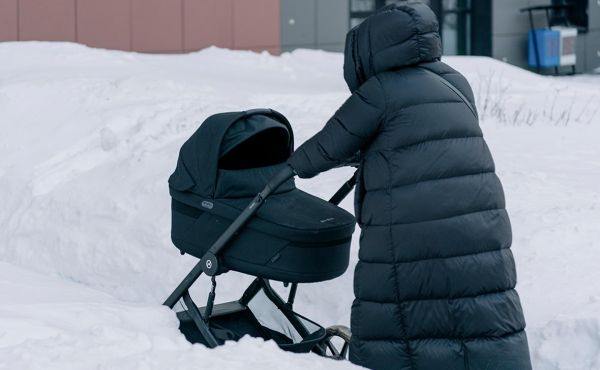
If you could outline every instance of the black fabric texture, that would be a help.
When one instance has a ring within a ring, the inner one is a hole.
[[[209,117],[182,146],[176,168],[169,180],[170,193],[173,198],[171,240],[182,251],[200,258],[272,178],[284,168],[293,148],[293,132],[286,118],[277,112],[265,109],[244,112],[222,113]],[[222,253],[222,272],[233,270],[270,279],[292,282],[314,282],[332,279],[344,273],[348,266],[350,243],[355,226],[355,219],[350,213],[328,202],[297,189],[291,178],[274,191],[263,203],[257,212],[228,244]]]
[[[351,314],[352,338],[350,356],[352,362],[369,368],[417,370],[464,369],[531,370],[523,313],[517,292],[515,263],[510,249],[512,238],[503,190],[476,116],[456,93],[421,68],[440,76],[457,89],[475,106],[472,90],[463,76],[440,60],[441,48],[436,17],[425,4],[388,6],[348,32],[345,51],[344,76],[352,94],[318,133],[298,148],[289,161],[299,176],[307,178],[337,166],[358,151],[362,154],[355,193],[355,213],[361,229],[359,258],[354,277],[354,301]]]

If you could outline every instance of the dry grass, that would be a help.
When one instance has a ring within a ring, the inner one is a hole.
[[[579,124],[592,124],[600,110],[600,96],[596,94],[585,98],[572,89],[569,85],[556,83],[548,89],[548,93],[543,98],[539,95],[535,96],[524,96],[522,92],[513,86],[512,82],[500,73],[491,71],[484,75],[478,75],[473,87],[480,118],[483,121],[495,121],[505,125],[519,126],[523,125],[530,126],[541,124],[559,126],[567,126],[574,123]],[[531,104],[529,100],[538,100],[543,99],[543,104]]]

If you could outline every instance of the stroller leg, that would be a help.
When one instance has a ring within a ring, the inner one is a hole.
[[[293,309],[293,305],[294,303],[297,290],[298,283],[292,283],[291,286],[287,302],[287,305],[289,309]]]
[[[172,309],[175,305],[184,295],[197,279],[201,276],[202,272],[202,260],[196,264],[196,265],[188,274],[172,293],[168,297],[163,304],[163,305],[167,306]]]
[[[211,331],[207,323],[203,318],[197,306],[193,301],[188,291],[183,294],[183,299],[185,304],[187,308],[188,313],[196,325],[202,335],[206,341],[207,346],[210,348],[214,348],[218,346],[218,343]]]
[[[305,326],[298,319],[287,303],[274,291],[267,279],[261,279],[260,279],[263,291],[269,300],[279,309],[294,327],[302,337],[306,337],[310,334]]]

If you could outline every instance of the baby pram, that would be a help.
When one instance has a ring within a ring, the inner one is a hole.
[[[347,356],[350,331],[344,326],[323,327],[292,310],[298,284],[318,282],[339,277],[348,268],[350,243],[355,226],[354,216],[336,206],[354,187],[355,175],[328,202],[295,188],[293,169],[285,163],[294,149],[292,128],[284,116],[272,109],[256,109],[248,111],[216,114],[208,118],[181,148],[176,169],[168,181],[172,198],[172,241],[181,252],[201,259],[163,304],[171,308],[182,299],[186,309],[178,313],[180,329],[189,341],[215,347],[229,340],[237,340],[246,335],[274,340],[282,349],[295,352],[311,352],[340,359]],[[236,271],[256,277],[237,301],[215,304],[216,277],[228,271]],[[188,290],[203,273],[211,277],[212,289],[208,296],[206,306],[198,308]],[[283,282],[290,289],[286,301],[271,286],[271,281]]]

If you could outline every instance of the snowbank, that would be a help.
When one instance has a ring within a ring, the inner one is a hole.
[[[348,95],[342,76],[340,54],[303,50],[279,56],[213,48],[186,55],[148,55],[92,49],[67,43],[0,43],[0,238],[0,368],[46,368],[49,362],[60,368],[143,368],[250,367],[329,368],[351,366],[317,358],[283,353],[272,344],[250,339],[212,351],[188,344],[178,332],[175,316],[159,304],[195,261],[179,254],[169,241],[170,213],[166,180],[175,164],[179,147],[206,117],[216,112],[266,106],[282,111],[292,122],[299,144],[319,129]],[[505,187],[514,230],[514,246],[532,353],[537,369],[591,369],[600,368],[600,300],[598,259],[600,255],[600,174],[598,137],[600,133],[600,76],[558,78],[542,77],[485,57],[449,57],[445,60],[467,76],[474,88],[484,130]],[[357,260],[356,242],[347,274],[331,282],[300,286],[297,302],[299,311],[325,325],[349,322],[353,265]],[[343,168],[299,184],[303,189],[326,198],[352,173]],[[233,272],[220,279],[218,299],[236,299],[249,279]],[[194,294],[206,294],[207,286],[197,286]],[[349,198],[343,205],[351,210]]]
[[[79,284],[22,269],[5,263],[0,263],[2,282],[0,286],[0,297],[11,297],[11,302],[0,302],[0,369],[58,369],[62,370],[101,369],[196,369],[200,368],[243,369],[266,369],[274,367],[288,369],[338,369],[347,368],[346,364],[330,360],[320,360],[315,356],[299,356],[280,351],[274,343],[250,338],[212,350],[200,345],[190,345],[180,334],[177,328],[178,321],[171,311],[161,305],[147,305],[121,302],[107,294],[84,287]]]

